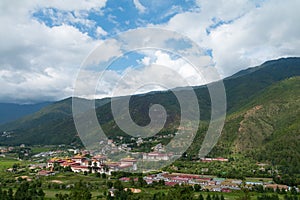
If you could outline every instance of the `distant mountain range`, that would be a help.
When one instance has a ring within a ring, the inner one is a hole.
[[[227,116],[225,126],[219,141],[211,153],[211,156],[228,156],[233,153],[241,153],[261,161],[265,160],[282,164],[290,162],[295,166],[300,166],[300,101],[300,58],[283,58],[276,60],[268,61],[259,66],[240,71],[232,76],[224,79],[227,98]],[[0,125],[0,131],[10,132],[10,137],[4,136],[0,137],[0,144],[16,145],[21,143],[30,144],[63,144],[80,143],[74,124],[72,116],[72,98],[49,104],[37,112],[6,124]],[[130,102],[130,113],[134,121],[140,125],[146,125],[151,121],[148,115],[149,107],[153,104],[160,104],[164,106],[167,112],[167,122],[160,134],[172,132],[178,128],[180,117],[180,106],[174,94],[169,91],[164,91],[132,96]],[[187,152],[193,156],[197,156],[205,132],[210,118],[211,103],[207,86],[197,86],[194,90],[198,98],[201,115],[202,125],[199,130],[196,139]],[[96,111],[98,119],[104,131],[108,137],[113,138],[119,135],[127,136],[116,124],[111,113],[111,98],[96,100]],[[122,101],[122,97],[112,99],[116,101]],[[180,88],[180,92],[186,92],[186,88]],[[79,99],[84,102],[89,100]]]
[[[13,121],[30,114],[34,113],[38,111],[42,108],[52,103],[50,102],[42,102],[44,103],[30,104],[26,104],[22,105],[13,103],[0,103],[0,114],[1,112],[0,119],[0,125],[6,123]]]

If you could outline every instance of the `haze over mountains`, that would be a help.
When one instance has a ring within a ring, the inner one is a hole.
[[[224,80],[227,98],[227,116],[224,129],[218,143],[210,154],[214,156],[227,156],[233,153],[241,153],[253,157],[257,160],[268,160],[276,163],[289,162],[296,167],[300,159],[299,139],[300,127],[300,107],[300,58],[284,58],[266,62],[259,66],[241,71]],[[63,144],[80,143],[74,124],[72,116],[72,99],[68,98],[43,107],[37,112],[14,121],[0,126],[0,131],[8,133],[0,137],[0,144],[4,145],[33,144]],[[150,121],[148,114],[150,105],[158,103],[164,106],[167,112],[167,121],[163,129],[159,134],[174,132],[179,127],[180,113],[180,107],[175,95],[168,91],[162,92],[152,92],[147,94],[132,96],[130,103],[130,112],[133,119],[138,125],[147,125]],[[196,156],[199,149],[210,118],[211,103],[207,86],[200,86],[194,88],[198,98],[201,115],[201,126],[194,142],[187,152],[192,156]],[[98,119],[104,131],[109,138],[114,138],[118,135],[127,136],[116,124],[112,116],[110,105],[111,99],[96,100],[96,111]],[[186,92],[183,87],[180,92]],[[89,101],[82,98],[81,101]],[[123,99],[119,97],[116,101]]]
[[[50,104],[50,102],[42,102],[44,103],[30,104],[26,104],[22,105],[13,103],[0,103],[0,114],[1,112],[0,119],[0,124],[8,123],[8,122],[16,120],[24,116],[34,113],[38,111],[42,108]]]

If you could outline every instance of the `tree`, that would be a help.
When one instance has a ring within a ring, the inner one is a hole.
[[[221,194],[220,200],[225,200],[224,196],[225,195]]]
[[[75,186],[70,193],[70,199],[79,200],[87,200],[91,199],[92,195],[86,183],[85,183],[80,180],[80,181],[75,184]]]
[[[218,195],[214,195],[213,198],[213,200],[220,200]]]
[[[121,182],[122,181],[118,180],[114,182],[114,188],[120,191],[121,191],[125,188],[124,187]]]
[[[139,176],[141,177],[138,177],[138,186],[142,187],[148,184],[146,182],[143,178],[144,177]]]
[[[204,198],[202,194],[200,194],[198,198],[198,200],[204,200]]]
[[[292,195],[297,195],[297,191],[295,187],[292,187],[291,192]]]
[[[152,200],[163,200],[167,197],[165,197],[166,195],[162,192],[157,192],[159,193],[155,193],[153,196]]]
[[[20,184],[20,185],[17,189],[15,193],[14,198],[16,200],[24,200],[39,199],[43,199],[45,195],[42,189],[36,186],[40,185],[34,182],[30,184],[26,181],[25,181]],[[9,198],[13,199],[12,197],[13,193],[12,190],[9,190],[8,196],[10,196]],[[38,188],[38,192],[37,190]]]
[[[201,190],[201,186],[199,184],[195,184],[194,186],[194,190],[197,192],[199,192]]]
[[[108,188],[112,188],[113,187],[113,183],[110,181],[108,181],[106,185],[107,185]]]
[[[58,193],[60,194],[55,194],[56,199],[61,200],[69,200],[70,199],[68,194],[64,194]]]
[[[132,176],[130,179],[130,185],[133,186],[135,185],[134,178]]]
[[[13,191],[10,187],[9,189],[8,192],[8,200],[13,200],[14,199],[13,195]]]
[[[208,194],[206,198],[206,200],[212,200],[210,194]]]
[[[38,193],[37,191],[38,196],[39,196],[43,199],[45,196],[45,194],[43,190],[41,189],[43,188],[39,188]]]

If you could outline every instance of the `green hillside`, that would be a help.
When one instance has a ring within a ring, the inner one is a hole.
[[[260,161],[267,162],[281,166],[283,171],[296,173],[300,173],[300,145],[300,76],[287,79],[273,85],[267,88],[260,94],[256,96],[246,105],[238,111],[228,116],[226,122],[221,138],[211,153],[211,156],[229,156],[233,154],[242,154],[255,160]]]
[[[69,144],[73,142],[76,142],[80,144],[80,140],[77,136],[76,130],[73,122],[72,113],[72,98],[69,98],[59,101],[47,106],[35,113],[24,117],[15,121],[5,124],[0,127],[0,130],[12,132],[11,137],[8,138],[4,137],[0,137],[0,144],[18,145],[23,143],[28,144]],[[103,105],[110,101],[109,97],[108,99],[95,100],[95,108]],[[82,99],[78,99],[78,101],[83,103],[90,100]],[[83,109],[82,112],[86,112]]]
[[[18,119],[27,115],[34,113],[38,111],[44,107],[52,103],[50,102],[41,102],[43,103],[29,104],[25,104],[7,103],[0,103],[0,114],[1,112],[0,119],[0,124],[4,124]]]
[[[272,162],[280,163],[278,160],[272,160],[271,154],[268,153],[270,149],[279,148],[285,149],[287,142],[292,150],[299,153],[298,145],[296,138],[299,137],[299,127],[297,122],[299,113],[297,109],[297,82],[298,78],[288,79],[291,77],[300,76],[300,58],[286,58],[267,62],[257,67],[244,70],[224,80],[227,98],[228,115],[222,136],[218,144],[211,154],[214,156],[226,156],[232,153],[237,153],[241,152],[258,160],[269,160]],[[0,137],[0,144],[18,145],[22,143],[29,144],[63,144],[80,143],[73,121],[71,109],[72,103],[70,98],[55,103],[48,106],[36,113],[7,124],[0,126],[0,131],[6,131],[11,132],[11,137]],[[148,94],[138,95],[131,97],[130,106],[130,113],[134,121],[140,125],[147,125],[150,121],[148,111],[150,106],[157,103],[163,105],[167,112],[167,122],[164,128],[159,134],[175,133],[179,125],[180,113],[180,108],[176,96],[169,91],[164,92],[152,92]],[[114,138],[116,136],[122,134],[126,136],[119,128],[114,121],[110,109],[110,99],[96,100],[97,116],[101,125],[108,137]],[[197,144],[201,144],[200,142],[206,129],[210,116],[210,102],[209,93],[206,86],[201,86],[193,88],[198,98],[201,115],[201,125],[195,140]],[[192,145],[187,153],[196,157],[199,149],[199,145]],[[179,91],[183,93],[190,92],[185,88],[180,88]],[[275,145],[277,141],[285,141],[285,146],[280,144]],[[118,101],[122,101],[122,97],[114,100]],[[293,157],[286,161],[294,161]],[[186,108],[192,111],[193,107]],[[278,156],[284,153],[278,152]],[[291,154],[285,158],[291,157]],[[287,88],[295,88],[292,90]]]

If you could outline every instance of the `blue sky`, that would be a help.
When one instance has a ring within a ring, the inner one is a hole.
[[[59,26],[65,23],[74,26],[82,32],[86,32],[90,37],[97,38],[97,33],[96,31],[97,27],[100,27],[109,34],[100,38],[112,37],[113,35],[123,31],[140,27],[144,27],[150,24],[160,24],[168,22],[173,16],[181,12],[194,11],[199,8],[194,1],[188,0],[184,1],[180,0],[168,1],[162,1],[158,0],[150,1],[144,0],[139,2],[145,9],[145,11],[141,11],[141,9],[137,8],[133,1],[123,0],[119,0],[117,1],[107,1],[105,7],[100,9],[93,9],[89,11],[82,11],[81,15],[85,15],[85,19],[92,21],[94,25],[90,26],[88,24],[84,24],[78,21],[74,21],[70,20],[70,16],[77,19],[78,13],[75,11],[70,11],[60,10],[52,7],[39,9],[33,12],[32,16],[40,22],[45,24],[50,27]]]
[[[291,0],[287,2],[276,0],[247,0],[243,1],[229,0],[175,0],[171,1],[149,0],[81,0],[75,3],[71,0],[33,0],[15,1],[3,0],[0,4],[0,56],[0,102],[7,102],[28,103],[59,100],[73,95],[78,75],[81,71],[86,78],[84,82],[85,86],[95,88],[94,80],[101,79],[97,89],[98,95],[85,97],[92,98],[100,98],[111,95],[116,84],[122,82],[125,86],[119,95],[132,94],[133,88],[144,85],[144,91],[151,90],[146,84],[154,80],[159,81],[158,85],[183,86],[168,76],[167,70],[163,72],[157,72],[150,66],[155,65],[167,66],[175,71],[190,85],[200,85],[216,79],[211,73],[210,69],[215,70],[221,79],[248,67],[258,65],[267,60],[291,56],[300,56],[300,44],[298,20],[300,16],[300,0]],[[103,47],[97,55],[103,64],[114,60],[106,71],[105,76],[101,78],[94,70],[79,68],[99,45]],[[142,49],[126,53],[123,48],[126,42],[134,47],[152,45],[144,35],[134,31],[142,28],[158,28],[169,32],[156,32],[152,39],[161,44],[152,44],[162,48],[149,50]],[[188,63],[184,56],[191,58],[199,64],[201,76],[197,76],[197,72]],[[122,34],[129,30],[134,32],[127,38]],[[131,72],[131,77],[125,80],[124,76]],[[174,49],[175,54],[163,49]],[[134,43],[139,40],[139,44]]]

